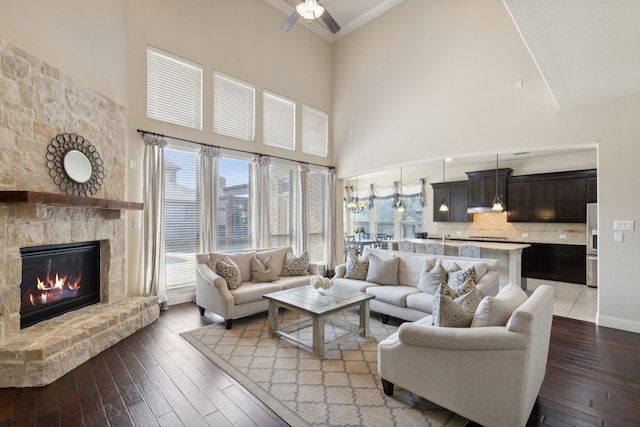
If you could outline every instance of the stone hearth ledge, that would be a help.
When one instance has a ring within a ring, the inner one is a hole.
[[[99,303],[76,310],[21,330],[19,334],[0,347],[0,387],[38,387],[48,385],[96,355],[156,320],[160,316],[156,297],[130,297],[111,303]]]

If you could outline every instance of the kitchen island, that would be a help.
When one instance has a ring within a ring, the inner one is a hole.
[[[499,282],[501,288],[509,283],[517,284],[526,290],[526,282],[521,281],[522,261],[522,251],[531,245],[524,243],[511,243],[502,241],[455,239],[457,240],[441,239],[412,239],[403,239],[415,243],[416,247],[416,253],[425,253],[425,243],[444,243],[445,249],[445,255],[458,256],[458,247],[461,245],[474,245],[481,248],[482,258],[499,259],[499,271],[500,277]],[[393,241],[390,248],[397,251],[398,241]]]

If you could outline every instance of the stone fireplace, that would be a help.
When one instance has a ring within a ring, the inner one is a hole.
[[[3,165],[0,174],[0,196],[26,194],[28,198],[0,197],[0,373],[0,387],[29,387],[49,384],[97,354],[157,319],[159,313],[156,297],[130,297],[127,282],[127,211],[133,208],[124,200],[126,180],[126,111],[124,107],[65,75],[55,68],[0,38],[0,161]],[[100,254],[98,303],[71,311],[21,329],[21,290],[23,263],[21,249],[55,244],[74,245],[80,242],[98,242]],[[46,166],[45,157],[50,140],[61,133],[76,133],[90,141],[100,153],[104,163],[105,177],[103,185],[93,200],[66,196],[54,182]],[[28,199],[33,194],[48,196]]]

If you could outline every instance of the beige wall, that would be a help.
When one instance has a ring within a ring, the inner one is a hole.
[[[562,148],[598,144],[598,154],[601,249],[599,255],[600,278],[598,322],[603,325],[640,332],[640,312],[636,308],[640,295],[640,288],[637,284],[638,268],[633,260],[640,251],[640,235],[638,231],[624,232],[624,243],[613,243],[613,219],[639,220],[640,198],[635,197],[635,164],[639,154],[640,122],[634,117],[640,109],[640,95],[580,108],[558,111],[534,63],[501,1],[495,0],[478,2],[473,0],[440,1],[406,0],[384,15],[334,44],[334,122],[335,158],[339,177],[349,177],[386,166],[475,152],[499,152],[555,147]],[[522,79],[523,87],[516,91],[514,81]]]
[[[613,243],[613,219],[639,220],[640,200],[635,194],[634,173],[640,148],[639,96],[558,112],[538,71],[500,0],[463,0],[449,1],[407,0],[332,46],[299,25],[289,34],[279,31],[286,16],[261,0],[156,0],[89,2],[78,0],[1,0],[0,5],[0,36],[128,108],[127,159],[137,161],[137,169],[128,169],[127,200],[141,201],[142,146],[135,129],[140,128],[227,146],[257,150],[257,146],[211,135],[211,77],[205,73],[204,131],[198,132],[145,119],[144,51],[147,43],[199,62],[209,71],[215,68],[254,83],[260,91],[263,87],[331,112],[334,144],[333,155],[341,177],[354,176],[366,170],[384,169],[387,165],[475,152],[495,152],[521,148],[581,146],[598,143],[598,160],[601,228],[599,322],[604,325],[640,332],[640,312],[636,309],[640,288],[635,283],[638,273],[633,254],[640,253],[640,233],[624,232],[624,243]],[[129,282],[135,282],[139,240],[132,224],[135,214],[128,215]],[[256,140],[261,140],[261,105],[258,101]],[[299,151],[288,156],[298,160],[319,161],[305,158]],[[514,90],[514,81],[523,80],[523,89]]]

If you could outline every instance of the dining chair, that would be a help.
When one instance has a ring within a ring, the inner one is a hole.
[[[458,255],[462,257],[481,258],[481,248],[475,245],[460,245],[458,248]]]
[[[445,254],[444,245],[441,243],[426,243],[425,246],[425,253],[430,254],[440,255],[444,255]]]
[[[359,254],[359,250],[358,245],[357,245],[355,240],[355,236],[349,236],[345,235],[344,242],[344,251],[345,263],[349,252],[353,252],[357,257]]]
[[[376,234],[374,247],[376,248],[383,249],[388,249],[388,245],[387,236],[386,234]]]
[[[415,243],[409,241],[403,240],[399,242],[398,243],[398,251],[409,252],[415,252]]]

